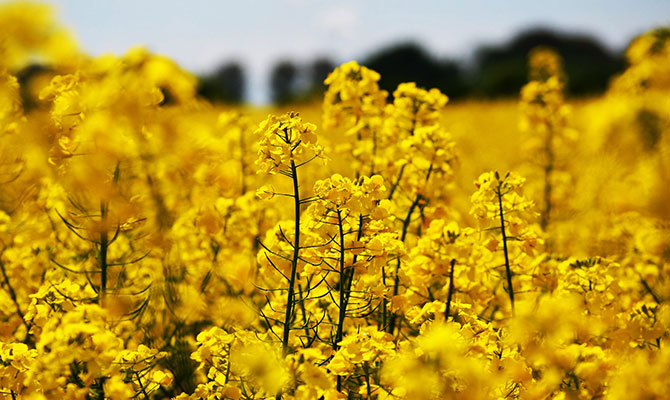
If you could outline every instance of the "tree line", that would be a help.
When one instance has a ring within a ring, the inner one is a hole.
[[[423,87],[439,89],[454,99],[471,98],[492,98],[516,95],[527,80],[527,55],[531,48],[542,45],[553,48],[563,57],[568,80],[566,90],[568,95],[581,96],[601,93],[607,88],[609,80],[625,68],[623,53],[611,51],[594,37],[582,34],[571,34],[540,28],[523,31],[507,42],[500,45],[483,45],[475,51],[473,60],[460,60],[437,57],[415,42],[398,43],[380,50],[358,61],[381,74],[380,87],[392,93],[399,83],[412,81]],[[329,72],[335,68],[336,62],[326,57],[321,57],[302,65],[288,58],[278,61],[271,69],[268,83],[271,100],[278,104],[300,101],[307,101],[321,94],[324,89],[323,82]],[[199,94],[212,101],[219,102],[239,103],[245,100],[247,78],[243,65],[237,62],[227,62],[211,73],[200,77]]]

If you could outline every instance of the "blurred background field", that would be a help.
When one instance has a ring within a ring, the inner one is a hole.
[[[622,95],[609,87],[629,67],[629,77],[653,67],[624,51],[633,38],[622,39],[622,33],[614,34],[609,22],[600,20],[577,29],[566,30],[582,19],[567,6],[544,26],[528,22],[528,18],[540,11],[529,5],[526,14],[517,6],[511,7],[507,32],[495,31],[509,38],[496,43],[475,45],[470,53],[459,58],[450,58],[429,50],[419,40],[407,39],[369,51],[360,61],[381,74],[380,87],[391,93],[400,82],[410,81],[426,88],[437,87],[451,99],[443,114],[443,124],[453,135],[459,149],[458,171],[452,202],[466,220],[472,183],[483,170],[516,170],[529,175],[529,180],[539,182],[541,177],[533,175],[533,166],[525,155],[529,132],[523,132],[518,96],[521,88],[528,80],[528,52],[537,46],[548,46],[562,57],[565,70],[565,93],[570,114],[570,127],[577,141],[567,162],[573,181],[570,211],[562,216],[567,222],[579,217],[584,235],[597,232],[597,224],[609,222],[608,215],[632,211],[659,218],[668,218],[668,171],[667,98],[662,92],[666,88],[663,78],[655,78],[659,83],[645,92]],[[321,127],[323,80],[336,65],[336,58],[316,55],[311,61],[281,57],[266,71],[264,95],[251,95],[248,83],[249,74],[241,61],[225,60],[211,70],[191,75],[167,58],[159,58],[147,71],[160,85],[165,106],[182,103],[187,96],[198,100],[199,113],[214,122],[222,110],[242,110],[256,125],[269,112],[295,110]],[[91,15],[91,5],[64,1],[54,5],[4,2],[0,6],[3,66],[18,79],[22,107],[27,112],[45,111],[50,104],[40,95],[54,76],[75,70],[87,60],[86,50],[78,44],[79,38],[90,45],[90,39],[73,37],[73,31],[89,29],[93,17],[100,18],[102,31],[118,18],[127,18],[129,30],[136,29],[134,21],[145,16],[149,6],[103,3],[101,10],[109,10],[109,15]],[[646,7],[614,2],[605,12],[613,19],[627,17],[624,31],[634,31],[663,17],[661,2],[652,2]],[[350,165],[348,160],[333,153],[328,170],[346,172]],[[341,140],[342,131],[322,128],[321,134],[334,148]],[[140,60],[151,53],[149,48],[129,49],[124,58]],[[301,12],[321,14],[335,11],[323,5],[304,5]],[[127,37],[123,33],[116,42],[94,44],[97,52],[105,46],[115,47]],[[390,10],[368,23],[382,23],[393,16]],[[184,37],[201,32],[186,23]],[[253,104],[248,101],[261,98],[273,100],[271,104]],[[200,129],[211,130],[216,125],[201,120]],[[60,20],[54,9],[69,17],[69,26]],[[338,32],[316,37],[321,40],[338,38]],[[299,9],[299,5],[289,2],[282,12]],[[202,10],[186,10],[183,18],[200,14]],[[99,63],[112,62],[113,55],[102,55]],[[597,246],[591,241],[571,240],[576,244]],[[240,10],[230,9],[230,15],[248,12],[243,6]],[[172,48],[177,59],[182,57],[179,45]],[[430,9],[427,4],[417,9],[418,16]],[[411,26],[419,38],[423,34],[417,24]],[[601,31],[603,42],[588,30]],[[539,191],[541,185],[530,184],[528,190]],[[548,11],[542,11],[537,18],[550,18]],[[350,29],[355,30],[364,21],[356,20]],[[254,60],[255,49],[249,48],[249,60]],[[215,44],[199,43],[206,50]],[[476,18],[489,18],[490,10]],[[361,16],[370,11],[361,5]],[[149,30],[155,21],[148,21],[145,28]],[[128,7],[126,15],[118,12],[124,7]],[[286,35],[295,35],[287,27]],[[212,41],[218,32],[211,32]],[[531,198],[539,199],[538,191]]]
[[[624,51],[634,37],[625,35],[639,32],[667,15],[662,2],[650,1],[646,6],[615,2],[603,12],[613,20],[623,20],[621,30],[603,19],[588,25],[569,3],[552,16],[551,8],[543,9],[524,1],[509,8],[505,24],[482,29],[490,36],[464,53],[447,40],[460,57],[451,57],[435,50],[440,41],[424,40],[426,33],[414,18],[406,30],[381,29],[387,36],[376,38],[361,57],[361,63],[380,73],[380,87],[391,93],[400,82],[415,82],[423,88],[438,88],[451,99],[443,114],[443,124],[452,133],[460,152],[453,202],[466,220],[472,182],[484,170],[515,170],[532,173],[533,167],[523,155],[528,134],[520,130],[522,117],[518,99],[520,88],[528,81],[527,54],[536,46],[549,46],[563,58],[566,80],[565,93],[571,114],[571,127],[578,139],[568,164],[579,181],[571,196],[574,209],[563,217],[571,221],[596,214],[606,222],[608,215],[631,211],[662,218],[669,217],[667,174],[668,168],[667,97],[655,93],[665,87],[653,88],[643,96],[619,96],[609,88],[613,80],[631,65]],[[127,3],[103,3],[95,15],[92,4],[64,1],[51,4],[0,2],[5,67],[18,78],[24,111],[45,110],[49,103],[39,96],[54,76],[74,70],[87,56],[81,40],[102,56],[122,44],[143,40],[137,21],[153,9],[149,5],[131,6]],[[168,68],[159,66],[153,73],[161,86],[165,105],[182,102],[175,90],[195,90],[202,113],[212,122],[222,110],[242,110],[257,124],[270,112],[297,111],[321,128],[323,81],[341,59],[317,51],[320,42],[326,48],[329,40],[342,41],[353,33],[327,27],[308,48],[313,57],[299,56],[279,56],[266,65],[260,78],[253,47],[235,57],[216,62],[185,62],[201,72],[172,77]],[[151,30],[153,26],[165,36],[178,34],[186,38],[203,34],[203,28],[185,22],[190,16],[203,18],[203,26],[211,26],[199,7],[221,7],[197,2],[178,17],[170,4],[160,15],[176,24],[168,33],[160,20],[149,20],[140,29]],[[353,3],[333,7],[289,1],[279,13],[298,11],[327,19],[356,13]],[[397,17],[390,10],[372,18],[366,5],[357,12],[368,19],[350,21],[351,32],[379,24],[383,25]],[[216,51],[217,30],[208,33],[210,42],[196,44],[188,51],[212,51],[211,57],[226,54],[225,40]],[[154,42],[153,46],[165,49],[173,59],[185,58],[184,46]],[[346,158],[334,156],[327,170],[347,172],[350,165]],[[321,134],[334,148],[343,132],[322,129]],[[126,57],[144,57],[152,51],[150,47],[127,49]],[[75,37],[74,32],[98,29],[90,34],[111,40],[92,42],[90,37]],[[227,9],[226,18],[248,12],[245,7]],[[430,2],[417,7],[416,15],[430,14]],[[477,36],[466,28],[463,40],[473,44]],[[584,234],[594,231],[596,223],[583,223]],[[275,29],[274,22],[266,21],[267,26],[254,22],[259,29]],[[486,21],[492,10],[471,17]],[[287,38],[303,31],[286,28]],[[447,25],[442,35],[456,34]],[[216,124],[202,124],[202,129],[210,130]],[[455,14],[459,15],[473,11],[466,7]],[[539,185],[529,185],[529,191],[540,190]],[[502,10],[502,6],[494,1],[493,10]],[[230,29],[214,23],[223,31]],[[278,6],[267,4],[269,11]],[[244,36],[244,29],[234,33]],[[431,21],[426,28],[435,29]],[[93,23],[98,17],[100,26]]]

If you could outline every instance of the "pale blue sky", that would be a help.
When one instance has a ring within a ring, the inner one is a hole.
[[[525,27],[541,25],[574,32],[590,33],[600,38],[612,49],[623,48],[631,37],[655,26],[670,24],[670,0],[567,0],[557,1],[523,0],[460,1],[418,0],[409,1],[381,0],[340,1],[330,0],[257,0],[235,1],[191,0],[52,0],[59,17],[72,30],[84,49],[94,55],[110,52],[121,54],[134,45],[144,44],[152,51],[169,56],[186,68],[196,72],[209,71],[224,60],[237,59],[246,66],[250,101],[258,103],[265,101],[268,71],[282,55],[307,62],[319,55],[329,55],[337,62],[360,58],[381,46],[405,39],[413,39],[422,43],[432,52],[440,56],[467,57],[477,44],[503,42]]]

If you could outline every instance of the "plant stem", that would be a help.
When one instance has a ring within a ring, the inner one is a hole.
[[[543,194],[544,198],[544,209],[541,216],[541,221],[540,221],[542,230],[546,232],[547,227],[549,223],[551,208],[552,210],[551,194],[552,190],[551,175],[554,168],[554,153],[551,145],[553,136],[551,128],[549,129],[545,143],[545,149],[546,162],[544,170],[545,178]]]
[[[366,363],[363,364],[363,369],[364,369],[367,395],[367,399],[371,399],[372,398],[371,394],[370,375],[370,371]]]
[[[343,340],[344,322],[346,315],[346,311],[348,304],[353,277],[354,272],[353,265],[349,268],[345,268],[345,235],[343,227],[343,221],[341,212],[338,208],[337,212],[340,243],[340,296],[338,322],[337,327],[335,340],[332,347],[335,351],[339,349],[339,342]],[[363,218],[361,214],[359,217],[359,224],[357,240],[360,240],[362,233]],[[342,377],[337,375],[337,390],[341,392],[342,386]],[[356,260],[355,254],[352,262],[355,264]]]
[[[391,186],[388,197],[388,200],[392,200],[394,194],[401,180],[404,173],[405,168],[407,164],[403,164],[400,169],[396,180]]]
[[[240,150],[240,156],[241,178],[241,194],[244,195],[247,189],[246,186],[246,165],[245,161],[246,147],[244,138],[245,130],[240,130],[240,136],[239,140]]]
[[[415,199],[410,206],[406,217],[403,222],[402,232],[400,240],[404,243],[408,230],[411,221],[411,217],[415,209],[423,197],[418,193]],[[399,289],[399,271],[401,263],[400,256],[398,256],[396,266],[394,280],[393,296],[397,296]],[[390,315],[390,318],[387,332],[392,334],[395,328],[396,320],[396,314],[394,313]],[[386,313],[386,307],[384,307],[383,312]]]
[[[339,343],[342,339],[343,333],[343,324],[345,319],[347,302],[347,279],[346,275],[347,271],[345,267],[345,252],[343,224],[341,210],[337,210],[340,245],[340,258],[339,262],[340,266],[340,282],[339,287],[340,291],[339,300],[339,308],[338,323],[335,340],[333,344],[333,350],[339,350]]]
[[[385,331],[387,327],[386,321],[387,319],[387,312],[388,302],[385,296],[382,299],[382,306],[381,325],[380,329]],[[386,275],[385,266],[382,265],[382,282],[384,287],[386,287]]]
[[[285,357],[288,353],[290,326],[293,316],[295,289],[295,284],[300,245],[300,203],[299,188],[297,172],[297,168],[294,161],[291,159],[291,175],[293,182],[295,217],[294,242],[293,247],[293,255],[291,265],[291,270],[288,291],[282,343],[282,350]]]
[[[295,223],[294,232],[293,255],[291,263],[291,271],[289,279],[289,283],[282,341],[282,352],[284,357],[287,356],[289,349],[290,328],[291,322],[294,317],[295,299],[295,285],[300,246],[300,204],[299,185],[297,171],[297,167],[293,159],[291,162],[291,168],[290,173],[293,183],[294,213],[294,219]],[[280,400],[282,396],[282,389],[280,389],[275,396],[275,400]]]
[[[502,183],[499,183],[496,193],[498,198],[499,209],[501,229],[502,238],[505,261],[506,272],[508,291],[509,296],[511,304],[512,312],[514,312],[514,292],[512,282],[512,273],[510,265],[508,252],[506,231],[505,230],[505,224],[503,212],[502,201],[502,195],[501,191]]]
[[[135,374],[139,385],[142,393],[144,396],[145,400],[148,400],[149,398],[149,397],[143,384],[142,383],[139,373],[136,370]]]
[[[227,384],[229,382],[231,366],[230,352],[232,347],[230,343],[227,348],[228,354],[228,358],[226,367],[225,380],[224,382]]]
[[[445,314],[445,323],[448,319],[450,314],[450,307],[454,290],[454,272],[456,261],[456,259],[452,259],[450,263],[451,264],[448,293]]]
[[[4,280],[6,286],[11,299],[15,306],[16,312],[21,319],[23,323],[27,329],[26,335],[29,336],[30,325],[25,321],[25,317],[19,305],[16,293],[10,283],[5,267],[4,262],[0,261],[0,270],[2,273]]]
[[[309,341],[310,336],[308,324],[307,314],[305,306],[302,295],[303,291],[301,286],[298,282],[298,301],[299,303],[304,325],[304,331],[305,335]]]
[[[100,269],[101,273],[99,295],[99,302],[101,306],[103,304],[106,293],[107,283],[107,267],[108,269],[107,257],[109,242],[108,233],[106,224],[107,220],[107,206],[101,201],[100,211],[101,209],[101,217],[100,248]]]
[[[344,321],[346,313],[346,281],[345,258],[345,246],[344,241],[345,239],[343,229],[343,223],[341,214],[341,210],[337,209],[337,213],[340,242],[340,258],[339,262],[340,266],[340,282],[339,287],[340,291],[339,302],[339,309],[338,322],[335,340],[333,344],[333,348],[335,351],[339,349],[339,343],[342,339]],[[342,387],[342,379],[340,375],[338,375],[336,385],[337,391],[341,393]]]
[[[373,129],[372,136],[372,140],[373,144],[372,153],[370,164],[370,175],[368,176],[373,176],[375,173],[375,161],[377,150],[378,145],[377,144],[377,131]]]
[[[657,296],[644,278],[640,278],[641,280],[641,282],[646,290],[652,297],[657,304],[661,304],[661,302],[658,296]]]

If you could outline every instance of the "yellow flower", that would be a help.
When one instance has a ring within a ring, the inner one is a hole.
[[[412,82],[408,83],[401,83],[393,93],[394,98],[392,114],[399,127],[413,135],[416,129],[431,126],[437,124],[439,120],[440,113],[448,101],[448,97],[436,89],[425,90],[417,87],[415,83]]]
[[[255,133],[260,136],[260,146],[256,163],[258,171],[272,174],[282,171],[290,171],[294,167],[318,157],[325,160],[322,147],[317,144],[316,128],[314,124],[303,122],[297,113],[290,112],[279,117],[271,115],[261,123]]]
[[[380,122],[374,118],[380,114],[386,102],[387,92],[380,90],[378,84],[380,77],[379,73],[362,66],[353,60],[340,66],[330,73],[324,82],[328,87],[323,100],[324,115],[323,119],[325,128],[343,125],[349,129],[347,134],[368,133],[370,126]]]
[[[260,199],[265,200],[273,198],[275,194],[275,190],[273,186],[269,185],[265,185],[256,190],[256,194]]]
[[[171,374],[167,373],[163,371],[157,370],[152,373],[152,381],[159,385],[161,385],[166,386],[171,384],[173,379]]]

